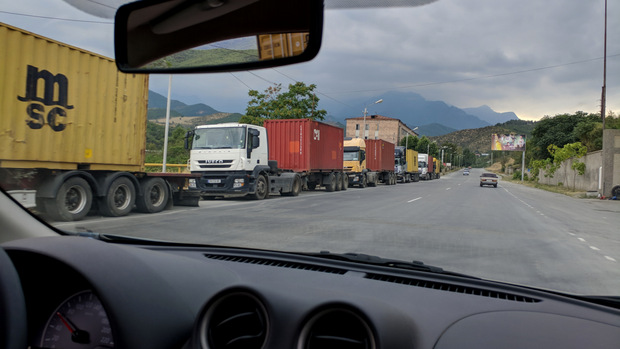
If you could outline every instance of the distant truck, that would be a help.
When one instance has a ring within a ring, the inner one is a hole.
[[[394,172],[394,144],[381,140],[365,140],[361,138],[354,138],[344,140],[344,170],[348,177],[349,186],[357,186],[361,188],[368,186],[375,186],[379,183],[384,183],[388,185],[392,185],[396,183],[396,176]]]
[[[32,208],[57,221],[74,221],[82,219],[92,210],[107,216],[124,216],[135,207],[142,212],[158,212],[173,205],[198,205],[199,195],[186,187],[193,175],[169,173],[146,173],[145,166],[148,84],[148,75],[122,74],[112,59],[0,23],[0,41],[7,47],[20,47],[9,54],[0,55],[0,74],[4,82],[0,85],[0,96],[3,101],[0,105],[0,129],[13,131],[0,133],[0,182],[5,184],[4,189],[26,206]]]
[[[436,158],[434,158],[434,179],[439,179],[441,174],[441,163],[440,159]]]
[[[418,153],[411,149],[407,149],[403,146],[395,146],[395,159],[394,170],[397,177],[397,181],[404,183],[414,182],[418,182],[420,178],[419,176],[418,161]]]
[[[433,157],[426,154],[418,154],[418,163],[419,175],[421,179],[426,180],[432,180],[434,177],[434,164]]]
[[[220,197],[249,196],[259,200],[267,198],[271,194],[279,194],[289,196],[297,196],[305,188],[312,190],[319,186],[324,186],[327,191],[347,190],[348,184],[343,171],[343,129],[308,119],[291,119],[289,120],[266,120],[263,127],[255,125],[232,123],[199,126],[186,134],[186,148],[190,149],[190,169],[192,173],[200,176],[194,182],[195,187],[203,197]]]

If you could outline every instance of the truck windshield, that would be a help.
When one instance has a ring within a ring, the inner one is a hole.
[[[358,161],[359,159],[359,152],[357,151],[345,151],[343,155],[343,160],[346,161]]]
[[[426,162],[422,161],[420,163],[419,161],[418,167],[421,168],[425,168],[427,167]]]
[[[192,149],[241,149],[245,148],[245,141],[246,127],[224,127],[222,128],[214,128],[196,129],[195,132]]]

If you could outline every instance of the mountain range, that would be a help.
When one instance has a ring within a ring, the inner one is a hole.
[[[517,114],[510,112],[497,113],[485,105],[474,108],[459,108],[448,104],[442,101],[430,101],[415,92],[390,91],[370,99],[364,98],[351,99],[343,103],[325,98],[321,100],[321,108],[328,110],[326,121],[333,124],[346,125],[346,118],[363,116],[363,111],[366,106],[367,115],[382,115],[399,119],[411,128],[419,127],[415,133],[428,136],[439,136],[459,130],[480,128],[494,125],[511,120],[518,120]],[[171,100],[171,115],[178,116],[204,116],[221,112],[203,103],[189,105],[177,100]],[[153,91],[149,90],[149,119],[165,117],[166,97]],[[380,99],[384,100],[379,105],[372,102]],[[352,106],[360,106],[358,111]]]

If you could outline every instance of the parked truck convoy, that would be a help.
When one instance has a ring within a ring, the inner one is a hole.
[[[191,148],[190,157],[190,171],[200,177],[192,181],[192,187],[198,189],[203,197],[215,197],[250,196],[259,200],[276,193],[284,195],[297,196],[303,188],[312,190],[321,185],[328,191],[347,190],[348,183],[343,172],[343,129],[323,123],[306,119],[292,119],[290,120],[266,120],[263,127],[255,125],[232,123],[198,126],[187,134],[186,148]]]
[[[145,173],[145,160],[148,86],[148,75],[133,75],[120,73],[112,59],[0,23],[0,41],[15,49],[0,55],[0,72],[3,82],[0,86],[0,182],[5,183],[5,189],[22,203],[56,220],[80,220],[94,208],[106,216],[123,216],[135,207],[142,212],[157,212],[174,204],[197,205],[199,197],[193,191],[185,189],[191,174]]]
[[[419,176],[418,161],[418,152],[411,149],[407,149],[403,146],[395,146],[395,159],[394,170],[397,176],[397,180],[403,183],[418,182],[420,178]]]
[[[357,186],[363,188],[367,186],[375,186],[379,183],[384,183],[388,185],[396,184],[396,176],[394,172],[394,144],[383,140],[365,140],[361,138],[353,138],[344,140],[344,170],[348,177],[349,186]]]

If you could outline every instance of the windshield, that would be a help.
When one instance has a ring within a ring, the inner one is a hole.
[[[3,0],[0,12],[0,186],[23,205],[57,229],[69,232],[87,231],[166,241],[298,252],[362,253],[408,261],[417,260],[449,270],[479,277],[574,293],[620,296],[620,200],[609,200],[620,194],[620,120],[620,2],[609,1],[606,58],[604,54],[604,9],[602,1],[478,0],[411,1],[421,6],[392,7],[389,0],[379,0],[370,7],[332,6],[356,1],[326,0],[322,48],[313,61],[267,69],[209,74],[120,74],[114,66],[114,12],[123,1],[57,0]],[[403,146],[428,159],[418,163],[419,170],[407,167],[394,174],[395,146]],[[343,151],[349,144],[357,146],[365,140],[365,162],[344,168],[343,161],[360,161],[360,151]],[[254,40],[250,46],[238,41],[239,50],[257,50]],[[481,181],[486,172],[499,176],[496,181]],[[212,151],[208,149],[245,149],[241,151]]]
[[[343,154],[343,160],[346,161],[358,161],[359,159],[359,151],[345,151]]]
[[[193,144],[192,149],[243,149],[245,146],[245,139],[246,127],[225,127],[227,128],[197,129],[194,132]]]

